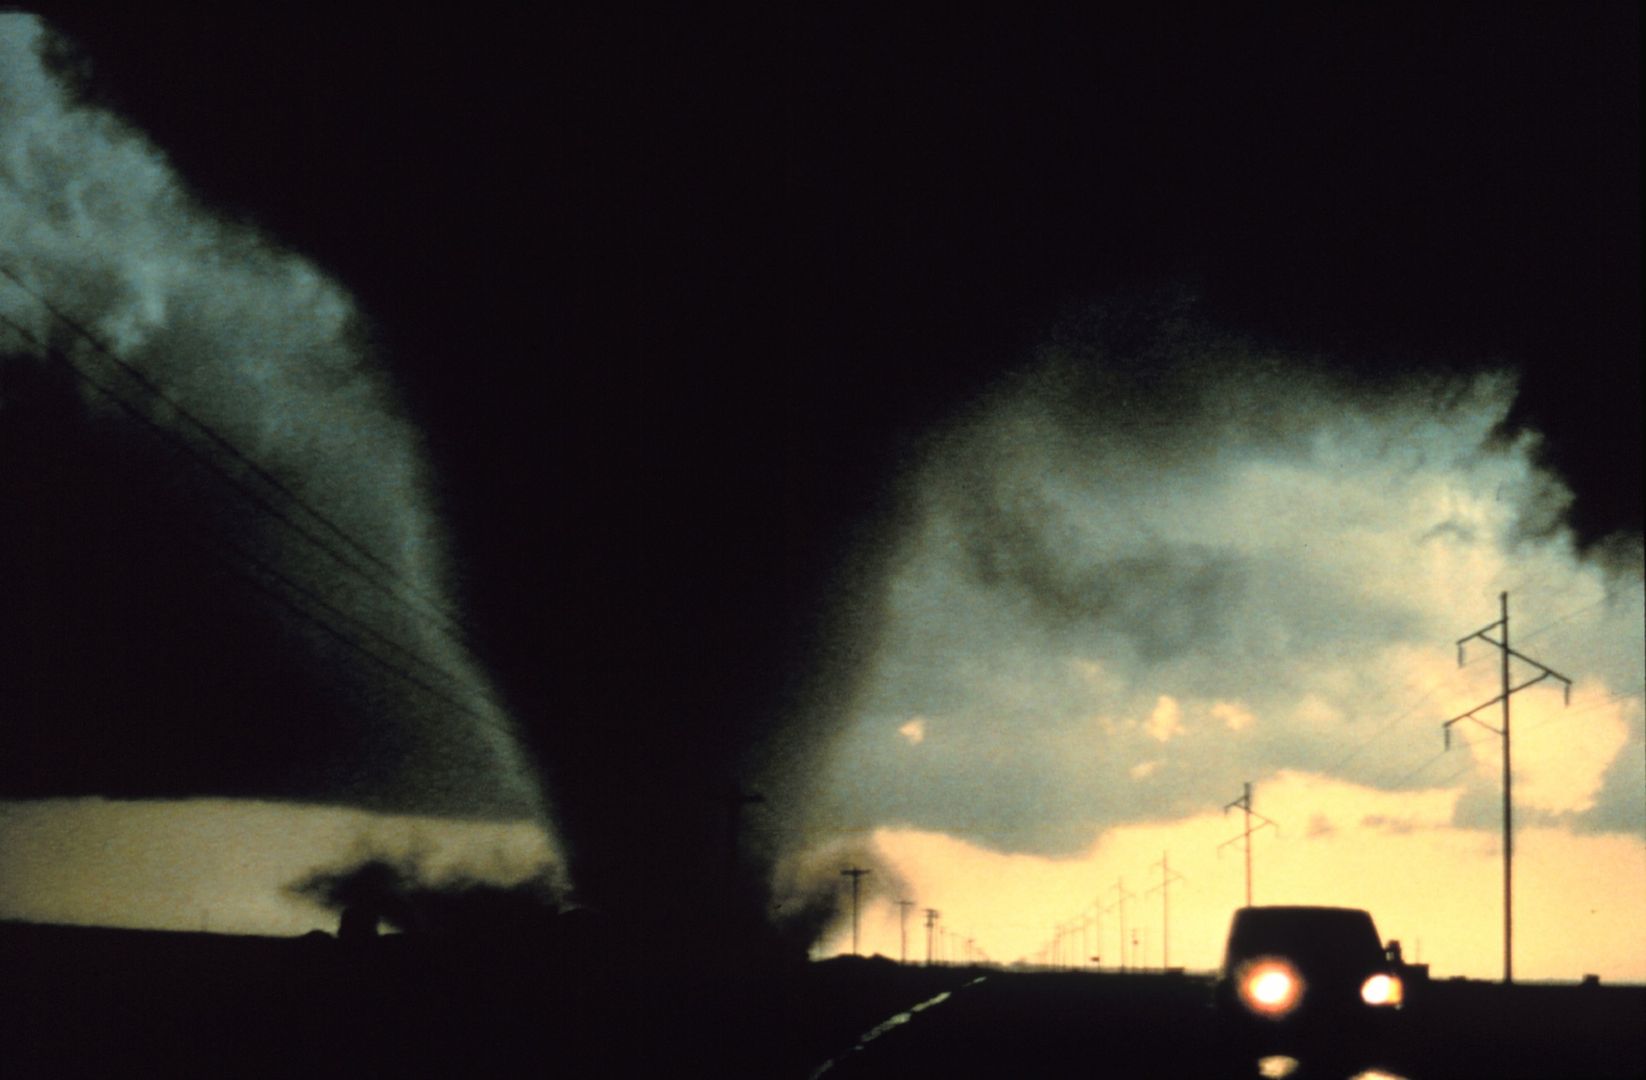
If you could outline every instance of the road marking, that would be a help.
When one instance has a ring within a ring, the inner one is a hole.
[[[863,1050],[869,1043],[890,1031],[910,1021],[916,1014],[940,1004],[949,999],[953,992],[944,991],[904,1012],[899,1013],[882,1022],[861,1037],[857,1044],[844,1053],[825,1062],[811,1073],[808,1080],[816,1080],[850,1055]],[[987,976],[979,976],[964,985],[961,990],[984,982]]]

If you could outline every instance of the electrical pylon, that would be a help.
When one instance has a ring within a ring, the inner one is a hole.
[[[1162,879],[1160,884],[1149,889],[1145,895],[1150,895],[1158,891],[1162,894],[1163,916],[1162,945],[1162,971],[1169,969],[1169,888],[1172,883],[1186,881],[1183,876],[1169,869],[1169,852],[1163,852],[1162,860],[1150,865],[1161,869]]]
[[[1500,620],[1457,640],[1459,667],[1463,665],[1465,643],[1478,638],[1497,648],[1501,656],[1501,692],[1499,696],[1445,722],[1443,729],[1446,750],[1450,748],[1452,726],[1467,718],[1502,738],[1504,946],[1504,983],[1513,983],[1512,929],[1513,925],[1512,879],[1513,837],[1510,717],[1510,696],[1550,677],[1564,683],[1565,702],[1569,704],[1572,680],[1511,648],[1509,644],[1508,592],[1500,595]],[[1511,656],[1538,670],[1538,675],[1516,686],[1510,687],[1510,660]],[[1501,702],[1502,729],[1498,729],[1479,719],[1475,714]],[[1501,629],[1501,641],[1487,635],[1493,629]]]
[[[1245,906],[1249,907],[1253,905],[1251,836],[1256,831],[1266,826],[1274,827],[1278,835],[1279,828],[1278,824],[1252,809],[1252,783],[1245,782],[1243,796],[1226,805],[1224,809],[1225,815],[1231,808],[1240,807],[1244,810],[1246,818],[1246,826],[1243,833],[1226,841],[1218,846],[1218,851],[1238,840],[1244,840],[1245,868]],[[1260,819],[1260,824],[1254,828],[1251,823],[1253,817]]]

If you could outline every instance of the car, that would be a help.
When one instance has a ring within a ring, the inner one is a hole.
[[[1385,952],[1370,912],[1356,908],[1313,906],[1252,906],[1238,909],[1233,916],[1215,996],[1216,1006],[1241,1050],[1319,1059],[1324,1056],[1370,1058],[1387,1049],[1395,1033],[1395,1019],[1405,1000],[1399,965]]]

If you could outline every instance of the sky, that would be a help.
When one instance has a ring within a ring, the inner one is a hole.
[[[901,956],[894,900],[913,899],[1002,960],[1037,957],[1056,927],[1115,903],[1117,881],[1136,894],[1130,925],[1148,935],[1142,959],[1161,965],[1160,862],[1187,878],[1177,889],[1173,964],[1215,968],[1229,909],[1243,900],[1242,813],[1222,810],[1253,784],[1253,806],[1278,826],[1253,837],[1257,902],[1363,905],[1410,951],[1418,938],[1436,971],[1485,976],[1501,965],[1501,742],[1465,720],[1447,751],[1442,724],[1501,693],[1497,650],[1476,639],[1458,663],[1456,641],[1498,620],[1499,593],[1510,594],[1511,645],[1573,680],[1570,706],[1552,680],[1512,696],[1518,971],[1522,977],[1565,978],[1592,971],[1638,981],[1646,968],[1632,925],[1645,901],[1642,584],[1575,558],[1569,535],[1528,536],[1527,521],[1564,493],[1530,461],[1528,440],[1491,444],[1513,389],[1499,377],[1356,404],[1324,386],[1292,390],[1279,417],[1267,387],[1197,379],[1213,417],[1180,408],[1167,426],[1117,415],[1067,424],[1056,356],[935,442],[915,484],[919,503],[889,583],[887,624],[855,720],[832,758],[828,816],[858,823],[908,895],[875,894],[865,949]],[[1109,962],[1118,957],[1118,911],[1108,912]],[[1515,685],[1539,673],[1515,660]]]
[[[757,21],[611,15],[553,28],[292,14],[0,16],[0,323],[6,719],[0,729],[0,915],[291,934],[333,919],[290,885],[357,860],[418,858],[431,879],[514,883],[542,874],[657,941],[774,940],[819,956],[846,946],[841,868],[868,866],[867,948],[893,954],[899,896],[936,908],[999,961],[1030,957],[1122,880],[1141,897],[1170,859],[1173,963],[1210,967],[1242,887],[1231,803],[1252,783],[1256,808],[1279,825],[1254,836],[1257,900],[1357,904],[1446,975],[1500,972],[1498,737],[1466,720],[1446,752],[1440,724],[1498,693],[1490,645],[1454,646],[1510,606],[1513,644],[1574,682],[1569,706],[1549,682],[1514,695],[1519,975],[1646,980],[1646,954],[1619,945],[1646,905],[1639,360],[1638,12],[1601,3],[1573,13],[1533,5],[1315,12],[1205,8],[952,22],[798,13]]]

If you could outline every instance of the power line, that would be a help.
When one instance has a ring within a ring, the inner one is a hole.
[[[1091,905],[1096,943],[1095,953],[1089,958],[1101,969],[1104,935],[1103,937],[1102,916],[1104,908],[1100,898],[1094,900]]]
[[[339,564],[360,574],[363,582],[404,607],[411,616],[424,621],[421,613],[408,605],[404,599],[362,571],[315,534],[239,482],[218,465],[146,415],[105,384],[85,372],[58,349],[44,345],[34,335],[7,316],[0,314],[1,321],[33,342],[49,356],[64,364],[74,375],[164,441],[183,451],[320,549],[331,555]],[[494,721],[395,664],[384,659],[310,611],[301,608],[279,592],[241,572],[242,579],[289,610],[408,683],[422,689],[489,726],[496,726]],[[289,588],[355,626],[418,664],[455,682],[463,681],[432,661],[398,643],[328,601],[244,549],[219,537],[217,542],[229,548],[235,555]],[[195,537],[183,538],[227,561],[223,553]],[[462,647],[463,643],[450,637],[440,626],[429,624]]]
[[[1251,837],[1254,832],[1266,826],[1273,826],[1278,834],[1279,828],[1278,824],[1252,809],[1252,784],[1246,781],[1242,797],[1231,802],[1224,807],[1225,815],[1231,808],[1240,807],[1244,811],[1246,824],[1243,833],[1219,845],[1218,851],[1239,839],[1244,841],[1245,868],[1245,902],[1247,907],[1252,906],[1253,900],[1252,875],[1252,854]],[[1253,817],[1260,818],[1260,823],[1254,828],[1251,823]]]
[[[1163,852],[1162,860],[1150,866],[1161,868],[1162,878],[1160,885],[1152,887],[1146,892],[1148,896],[1157,891],[1161,893],[1163,922],[1162,937],[1162,971],[1169,969],[1169,888],[1172,883],[1187,881],[1182,875],[1169,869],[1169,852]]]
[[[1414,714],[1436,693],[1442,682],[1436,678],[1425,693],[1405,710],[1390,720],[1366,739],[1354,747],[1334,764],[1324,771],[1327,775],[1334,774],[1343,766],[1360,754],[1374,742],[1388,733],[1401,721]]]
[[[248,499],[255,507],[284,524],[346,569],[352,571],[367,585],[421,619],[426,619],[430,609],[420,610],[406,599],[263,496],[249,488],[215,461],[146,414],[106,384],[89,374],[60,350],[45,344],[8,316],[0,314],[0,321],[30,340],[47,355],[59,361],[83,382],[103,396],[121,411],[167,443],[176,447]],[[469,647],[459,626],[457,634],[436,622],[430,622],[431,626],[466,652]],[[318,520],[321,516],[292,494],[292,499]],[[452,625],[456,626],[436,609],[434,615]]]
[[[1448,784],[1471,771],[1476,767],[1474,763],[1470,763],[1455,771],[1437,782],[1437,786],[1443,786]]]
[[[1431,767],[1447,756],[1447,749],[1442,749],[1395,776],[1381,780],[1380,787],[1397,787]],[[1536,630],[1516,636],[1521,642],[1605,604],[1607,599],[1603,598],[1567,612],[1543,624]],[[1614,693],[1603,698],[1585,702],[1569,711],[1569,716],[1582,715],[1620,700],[1642,697],[1646,692],[1637,690]],[[1537,730],[1553,722],[1557,718],[1551,716],[1521,729],[1523,733]],[[1472,740],[1453,734],[1450,739],[1453,745],[1473,746],[1479,744],[1479,740]],[[1368,740],[1332,767],[1333,771],[1366,747],[1373,740]],[[1468,771],[1473,766],[1467,766],[1438,783],[1443,784]],[[1372,738],[1378,738],[1393,726],[1393,721]],[[1425,702],[1439,685],[1438,681],[1424,697]],[[1402,719],[1415,710],[1415,706],[1396,719]],[[1474,659],[1469,659],[1465,665],[1475,663]]]
[[[1328,774],[1335,773],[1378,740],[1392,731],[1399,722],[1416,713],[1443,685],[1444,679],[1437,677],[1427,680],[1427,687],[1414,702],[1380,727],[1369,736],[1354,746],[1338,760],[1323,771]],[[1568,612],[1544,624],[1534,631],[1520,636],[1522,641],[1604,604],[1608,601],[1603,598]],[[1409,689],[1414,689],[1418,679],[1411,679],[1406,684]],[[1476,661],[1468,659],[1463,666],[1467,667]]]
[[[1550,678],[1562,681],[1568,705],[1572,680],[1510,647],[1510,629],[1507,591],[1500,595],[1501,614],[1499,620],[1457,641],[1459,664],[1463,663],[1465,643],[1478,638],[1497,648],[1501,659],[1501,692],[1499,696],[1445,722],[1443,733],[1449,748],[1452,727],[1465,719],[1499,734],[1502,740],[1504,941],[1504,983],[1513,983],[1512,929],[1513,925],[1512,882],[1513,847],[1510,700],[1513,694]],[[1510,685],[1510,662],[1512,656],[1540,672],[1536,676],[1514,687]],[[1502,729],[1495,728],[1479,719],[1476,714],[1495,704],[1501,704]],[[1500,632],[1501,640],[1489,636],[1494,629]]]
[[[1544,623],[1530,631],[1519,635],[1519,639],[1522,643],[1541,634],[1578,616],[1608,603],[1609,597],[1603,596],[1601,598],[1581,607],[1568,612]]]
[[[1124,888],[1123,878],[1118,878],[1114,887],[1117,897],[1115,904],[1106,906],[1105,910],[1117,910],[1119,923],[1120,968],[1123,972],[1127,969],[1126,932],[1126,902],[1130,899],[1136,899],[1136,894]]]
[[[304,609],[279,592],[248,577],[243,580],[305,620],[390,673],[489,726],[496,727],[496,723],[453,698],[438,688],[376,654],[331,624]]]
[[[1446,750],[1438,752],[1394,779],[1386,781],[1382,786],[1387,787],[1397,787],[1406,781],[1425,771],[1446,756]]]
[[[1646,695],[1646,691],[1617,692],[1606,697],[1588,702],[1579,708],[1571,709],[1565,714],[1567,717],[1583,715],[1592,712],[1619,701]],[[1519,729],[1521,735],[1544,728],[1561,717],[1550,716]]]
[[[328,517],[311,506],[259,463],[213,427],[197,417],[139,369],[122,358],[109,346],[77,320],[63,311],[27,284],[10,268],[0,265],[0,271],[60,321],[89,343],[152,394],[161,400],[215,444],[246,466],[257,476],[300,506],[325,528],[363,557],[393,576],[398,576],[395,569],[356,540]],[[441,616],[446,614],[424,598]],[[415,593],[415,588],[407,584],[407,588]]]
[[[454,683],[461,684],[463,680],[379,631],[361,619],[348,613],[312,590],[294,580],[267,562],[231,543],[224,543],[225,547],[259,571],[274,579],[307,601],[318,606],[368,636],[429,671],[437,673]],[[214,543],[199,537],[184,536],[185,541],[215,556],[238,574],[238,570]],[[256,582],[242,573],[238,575],[255,586]],[[456,700],[448,699],[452,704],[462,707]]]
[[[259,479],[287,498],[321,527],[382,572],[419,603],[424,612],[443,622],[442,631],[467,651],[467,629],[402,576],[397,569],[362,544],[327,515],[319,511],[217,429],[191,412],[139,369],[119,356],[114,349],[31,287],[10,268],[0,264],[0,273],[157,399]],[[61,351],[51,347],[9,317],[0,315],[1,319],[45,353],[55,357],[135,419],[173,441],[261,507],[360,576],[408,607],[413,602],[378,583],[375,578],[228,473],[223,467],[182,441],[176,433],[141,413],[113,391],[93,379]]]

